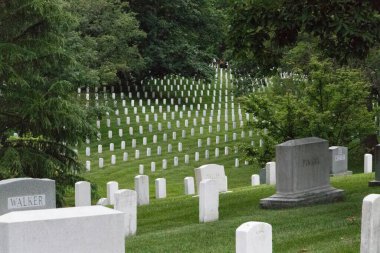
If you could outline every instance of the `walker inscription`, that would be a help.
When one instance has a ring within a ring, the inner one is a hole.
[[[44,195],[32,195],[30,196],[20,196],[12,197],[8,198],[8,209],[16,209],[34,207],[44,207],[46,204],[46,196]]]
[[[15,211],[33,210],[40,209],[47,209],[56,208],[56,198],[55,181],[48,179],[22,178],[15,178],[0,181],[0,215]]]

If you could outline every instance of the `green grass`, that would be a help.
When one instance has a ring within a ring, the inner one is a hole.
[[[272,224],[274,252],[324,252],[328,253],[359,252],[360,238],[361,205],[364,197],[371,193],[380,193],[380,188],[368,188],[368,181],[373,178],[373,174],[358,174],[348,177],[338,177],[332,179],[333,186],[345,190],[346,196],[345,201],[332,204],[317,205],[308,207],[280,210],[264,210],[259,208],[259,200],[269,196],[275,192],[274,187],[268,186],[234,188],[232,193],[220,195],[219,221],[211,223],[200,224],[198,220],[198,199],[189,196],[171,197],[164,200],[153,200],[149,206],[138,207],[138,231],[136,236],[126,239],[126,252],[234,252],[235,242],[235,231],[238,226],[247,221],[260,221]]]
[[[244,155],[240,152],[235,153],[235,148],[244,143],[250,143],[252,139],[257,146],[260,138],[255,132],[250,138],[249,130],[240,127],[238,110],[239,106],[236,101],[231,101],[231,91],[224,86],[221,90],[218,82],[215,90],[215,85],[201,82],[198,86],[197,95],[203,90],[203,95],[198,118],[195,111],[198,106],[199,97],[193,105],[192,100],[196,87],[195,85],[191,91],[190,86],[186,84],[187,80],[183,80],[183,84],[179,91],[177,88],[177,96],[182,90],[187,97],[189,89],[190,93],[189,102],[186,106],[186,110],[182,111],[186,99],[182,97],[182,104],[178,105],[178,112],[174,111],[174,105],[171,106],[171,111],[167,112],[166,107],[171,101],[167,98],[167,104],[163,105],[163,99],[159,99],[159,105],[155,104],[155,100],[151,98],[151,105],[155,105],[155,111],[158,117],[157,123],[146,98],[142,100],[146,113],[142,114],[142,108],[139,104],[139,99],[135,98],[134,106],[138,108],[136,115],[126,91],[126,108],[128,108],[128,115],[124,115],[124,109],[120,95],[116,95],[117,106],[108,94],[108,105],[113,108],[109,111],[111,127],[106,126],[106,117],[102,117],[100,132],[102,137],[100,141],[92,140],[90,144],[78,147],[79,155],[84,165],[86,160],[91,161],[91,171],[82,175],[88,180],[98,185],[98,192],[101,197],[106,197],[106,182],[111,181],[118,181],[120,189],[125,188],[134,189],[134,178],[139,172],[139,164],[144,165],[144,173],[150,177],[150,194],[154,196],[154,179],[164,177],[167,181],[167,193],[169,197],[180,196],[184,194],[183,179],[188,176],[194,176],[194,169],[205,164],[215,163],[224,165],[230,188],[242,187],[250,185],[251,175],[258,172],[259,168],[244,164]],[[155,91],[158,95],[158,89],[163,92],[164,88],[159,80],[158,85],[154,85],[152,81],[145,89]],[[225,130],[225,98],[226,90],[228,95],[228,131]],[[222,90],[220,122],[218,123],[219,93]],[[234,103],[234,111],[236,122],[236,129],[233,128],[231,103]],[[73,205],[73,192],[67,196],[67,205]],[[98,158],[104,158],[105,168],[98,168]],[[85,151],[86,146],[91,147],[91,157],[85,157]],[[150,162],[156,162],[156,172],[150,172]],[[162,170],[162,159],[167,159],[168,169]],[[111,165],[111,154],[116,155],[117,165]],[[103,154],[97,154],[97,148],[99,144],[103,144]],[[211,112],[214,90],[216,93],[213,116]],[[174,157],[179,157],[179,166],[174,167],[173,163]],[[112,141],[115,146],[115,151],[109,152],[109,145]],[[104,97],[100,93],[99,98],[99,104],[105,104]],[[135,149],[140,150],[140,159],[135,159]],[[240,158],[240,166],[235,169],[235,158]],[[243,122],[247,121],[245,111],[241,109]],[[123,128],[123,137],[118,137],[118,128]],[[123,161],[123,152],[128,152],[128,161]],[[185,154],[190,156],[190,164],[185,164]],[[151,148],[151,156],[147,158],[146,151],[147,147]],[[168,143],[172,144],[172,153],[167,153]],[[178,146],[179,141],[183,146],[183,152],[178,152]],[[162,155],[157,155],[157,146],[162,147]],[[126,143],[125,151],[120,149],[123,139]],[[136,139],[137,147],[132,149],[132,139]],[[195,162],[195,152],[199,152],[200,160]],[[113,139],[108,139],[108,133],[111,129],[113,133]],[[141,125],[144,129],[144,134],[139,134],[138,129]],[[133,135],[129,136],[129,127],[133,127],[134,131]],[[229,147],[229,155],[224,154],[224,147]],[[153,135],[157,135],[158,142],[153,144]],[[143,146],[143,137],[147,137],[148,144]],[[158,122],[162,122],[162,131],[158,131]],[[219,157],[215,157],[215,148],[219,148]],[[172,131],[176,131],[177,139],[173,140]],[[121,119],[121,126],[116,126],[117,118]],[[153,125],[153,132],[148,132],[149,124]],[[135,116],[140,116],[140,123],[135,122]],[[186,130],[186,137],[182,139],[182,130]],[[202,139],[202,147],[198,147],[198,139]],[[209,160],[205,156],[205,150],[209,150]],[[150,122],[145,122],[145,115],[149,115]],[[130,124],[126,125],[126,117],[130,117]],[[167,133],[167,141],[163,140],[163,133]],[[191,128],[194,128],[195,135],[191,137]],[[197,126],[193,126],[193,119],[197,119]],[[91,105],[95,103],[94,97],[92,93]],[[167,115],[166,121],[162,118],[165,111]],[[166,126],[169,121],[171,122],[171,130]],[[115,115],[115,109],[119,109],[119,116]],[[233,133],[237,133],[237,139],[233,140]],[[180,123],[180,127],[175,126],[177,119]],[[207,138],[210,138],[211,145],[207,145]],[[216,144],[216,136],[219,136],[219,144]],[[162,106],[163,112],[159,113],[159,106]],[[175,112],[175,118],[173,121],[171,113]],[[220,132],[216,131],[218,124],[220,125]],[[202,116],[205,120],[204,126],[201,121]],[[185,120],[188,120],[188,127],[185,127]],[[209,134],[209,126],[212,126],[212,132]],[[228,142],[225,141],[225,134],[228,135]],[[245,137],[240,136],[243,130],[245,133]],[[203,134],[200,133],[200,127],[203,127]],[[180,119],[180,110],[184,115]],[[191,117],[187,117],[189,111],[191,111]],[[170,79],[172,85],[175,79]],[[208,123],[211,116],[212,123]],[[177,78],[177,84],[181,83]],[[194,109],[190,109],[191,103]],[[207,104],[207,110],[203,110]]]
[[[147,100],[142,99],[154,131],[148,133],[148,126],[140,106],[137,114],[133,114],[130,99],[126,99],[131,125],[125,124],[126,118],[119,95],[117,105],[113,109],[119,108],[120,116],[115,116],[114,111],[110,111],[111,127],[106,127],[106,118],[102,118],[100,131],[103,138],[99,141],[91,140],[91,157],[84,156],[86,144],[78,148],[80,157],[84,164],[86,160],[91,160],[91,172],[82,174],[86,179],[98,185],[98,192],[101,197],[106,197],[106,182],[117,181],[120,189],[134,189],[134,178],[138,173],[139,164],[143,164],[145,168],[144,174],[149,175],[151,203],[149,206],[138,207],[138,231],[136,236],[126,239],[126,252],[234,252],[235,242],[235,231],[238,226],[247,221],[262,221],[270,223],[273,227],[274,252],[359,252],[361,207],[362,200],[368,193],[380,193],[380,189],[366,187],[373,175],[358,174],[350,177],[332,178],[333,186],[346,190],[346,201],[338,203],[285,210],[264,210],[259,208],[259,200],[275,193],[274,187],[268,186],[250,187],[251,174],[258,173],[260,168],[250,165],[244,165],[244,155],[240,152],[234,153],[234,146],[254,140],[257,146],[260,137],[255,133],[250,138],[247,129],[239,128],[238,113],[238,103],[234,100],[237,128],[233,130],[231,107],[228,108],[229,130],[225,131],[224,98],[225,87],[223,90],[220,127],[220,132],[216,132],[218,95],[214,110],[213,123],[209,124],[210,113],[214,84],[211,84],[210,96],[204,95],[194,136],[190,136],[196,105],[189,119],[186,112],[190,109],[190,104],[186,104],[186,109],[183,113],[183,119],[179,118],[179,112],[175,113],[175,120],[171,120],[171,112],[168,112],[166,121],[155,105],[155,111],[158,115],[158,121],[154,122]],[[183,179],[188,176],[194,176],[194,168],[209,163],[224,164],[228,182],[228,186],[232,193],[220,195],[220,221],[206,224],[199,224],[198,213],[198,198],[184,195]],[[161,200],[154,199],[154,178],[166,177],[168,198]],[[362,172],[363,157],[359,152],[354,152],[353,156],[349,155],[349,168],[355,172]],[[203,136],[199,132],[204,104],[208,105]],[[132,137],[136,139],[141,158],[135,159],[135,150],[131,146]],[[74,204],[73,192],[69,192],[66,198],[69,206]],[[117,165],[110,165],[111,154],[117,155]],[[105,168],[98,168],[98,161],[100,157],[105,159]],[[128,152],[130,158],[125,163],[121,160],[124,151]],[[151,161],[156,161],[156,172],[149,171]],[[168,166],[167,170],[162,170],[162,159],[167,159]],[[126,150],[119,150],[121,140],[126,140]],[[103,144],[103,154],[97,154],[97,144]],[[176,155],[179,159],[179,167],[173,167],[173,159]],[[177,152],[177,145],[180,140],[183,144],[183,152]],[[168,143],[173,144],[173,153],[166,153]],[[115,152],[109,152],[109,142],[115,143]],[[152,148],[152,157],[146,157],[146,147]],[[194,152],[200,152],[200,161],[194,162]],[[184,164],[184,154],[190,155],[190,164]],[[214,158],[214,151],[217,146],[220,150],[220,157]],[[235,158],[240,158],[240,167],[235,169],[234,162]],[[148,146],[141,145],[143,136],[148,137]],[[108,129],[114,130],[112,140],[107,138]],[[162,147],[162,156],[156,155],[157,145]],[[224,146],[230,147],[230,155],[224,155]],[[144,128],[144,135],[139,135],[138,128],[141,124]],[[120,117],[122,123],[120,127],[116,126],[116,117]],[[118,128],[123,128],[124,136],[120,138],[118,134]],[[134,127],[134,135],[129,137],[129,126]],[[156,131],[158,122],[162,123],[162,132]],[[216,135],[220,135],[220,144],[216,146],[215,139]],[[177,131],[177,140],[172,140],[172,131]],[[152,143],[154,133],[158,138],[158,144]],[[211,146],[206,146],[206,137],[211,138]],[[202,139],[202,148],[197,147],[197,139]],[[210,151],[210,159],[205,158],[205,149]],[[157,91],[158,86],[151,84],[147,87]],[[162,138],[163,133],[167,133],[168,141],[164,142]],[[238,135],[237,141],[231,140],[234,132]],[[181,137],[182,129],[186,129],[186,138]],[[172,122],[172,129],[167,129],[167,121]],[[208,133],[208,125],[213,126],[213,133]],[[228,135],[229,141],[224,143],[224,133]],[[189,120],[189,128],[184,127],[186,118]],[[140,115],[140,123],[135,122],[136,115]],[[244,138],[240,136],[242,129],[247,134]],[[108,104],[114,106],[110,94]],[[161,98],[160,103],[166,112],[166,107]],[[176,119],[182,124],[176,128]],[[219,92],[219,81],[217,81],[217,93]],[[135,98],[135,105],[139,104],[139,100]],[[245,122],[245,113],[242,109],[243,118]],[[104,103],[102,96],[99,102]],[[169,96],[174,96],[173,91]],[[166,101],[170,103],[170,98]]]

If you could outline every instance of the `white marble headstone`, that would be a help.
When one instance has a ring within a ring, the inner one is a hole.
[[[199,219],[201,223],[210,222],[215,221],[219,219],[219,198],[218,185],[216,180],[207,179],[200,181],[199,188]]]
[[[185,177],[184,179],[184,183],[185,195],[191,195],[195,194],[194,179],[193,177]]]
[[[149,177],[146,175],[139,175],[135,177],[135,190],[137,193],[137,202],[139,206],[144,205],[148,205],[149,203]]]
[[[127,189],[123,189],[115,192],[115,202],[114,209],[123,212],[125,217],[124,220],[124,234],[126,237],[131,236],[136,234],[137,226],[137,195],[136,191]]]
[[[276,183],[276,163],[274,162],[270,162],[266,163],[266,183],[270,185],[275,185]]]
[[[75,184],[75,205],[76,207],[83,206],[91,206],[91,185],[89,182],[85,181],[80,181],[76,183]]]
[[[363,199],[362,211],[361,234],[361,242],[360,253],[376,253],[380,252],[380,215],[379,217],[380,209],[380,194],[370,194]]]
[[[110,205],[114,205],[115,201],[114,194],[118,189],[119,185],[118,187],[118,182],[112,181],[111,181],[107,183],[107,196],[108,202]]]
[[[155,195],[156,199],[159,199],[166,198],[166,179],[164,178],[159,178],[155,179]]]
[[[195,169],[195,175],[196,183],[198,191],[199,193],[199,186],[201,181],[207,179],[211,179],[216,180],[218,188],[218,192],[226,192],[227,190],[227,182],[223,165],[213,164],[207,164]]]

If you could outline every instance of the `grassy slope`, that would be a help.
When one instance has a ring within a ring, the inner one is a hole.
[[[235,230],[241,224],[248,221],[261,221],[270,223],[273,227],[273,234],[274,252],[324,252],[328,253],[359,252],[361,208],[362,199],[369,193],[380,193],[380,188],[368,188],[367,183],[374,175],[358,174],[350,177],[332,178],[333,186],[346,190],[346,201],[338,203],[283,210],[263,210],[259,208],[259,200],[274,193],[274,187],[266,186],[237,188],[233,193],[220,195],[220,220],[214,223],[198,224],[198,198],[188,197],[175,197],[164,200],[153,200],[151,205],[138,208],[138,235],[127,239],[126,246],[126,252],[234,252],[235,242]]]
[[[209,120],[213,93],[215,89],[214,83],[211,85],[200,83],[196,94],[200,95],[201,89],[205,88],[198,117],[196,117],[196,109],[200,98],[196,98],[193,111],[190,110],[190,101],[183,113],[183,117],[179,118],[186,98],[182,98],[182,103],[179,107],[179,111],[175,113],[175,120],[171,119],[171,114],[174,110],[174,105],[171,106],[171,111],[167,113],[167,106],[171,102],[167,98],[167,104],[163,105],[163,99],[159,99],[164,113],[159,113],[159,109],[154,100],[151,101],[151,105],[155,105],[155,112],[158,116],[158,121],[154,122],[154,114],[147,104],[147,100],[143,98],[143,105],[149,118],[150,122],[145,122],[145,116],[139,103],[139,99],[135,98],[135,105],[138,109],[137,114],[134,114],[130,99],[126,97],[126,103],[128,110],[128,115],[124,115],[124,110],[119,94],[117,98],[117,107],[121,115],[116,116],[113,110],[110,111],[111,127],[106,127],[106,116],[101,121],[101,126],[100,130],[102,137],[100,141],[91,141],[91,157],[85,157],[85,145],[79,147],[79,155],[83,162],[91,160],[91,172],[83,174],[85,178],[97,184],[100,196],[106,197],[106,182],[111,181],[117,181],[120,188],[134,189],[134,178],[139,172],[139,165],[144,164],[144,173],[150,177],[150,188],[151,196],[154,196],[154,178],[164,177],[167,181],[167,192],[169,197],[183,195],[184,190],[183,179],[188,176],[194,176],[194,168],[209,163],[224,164],[229,183],[229,188],[235,188],[250,185],[250,176],[260,170],[250,165],[244,165],[243,154],[234,152],[234,147],[242,143],[249,143],[253,140],[258,144],[259,137],[254,133],[250,138],[248,130],[240,127],[238,108],[238,103],[231,101],[231,94],[228,88],[228,130],[225,131],[225,99],[226,89],[223,83],[221,100],[221,111],[220,124],[217,120],[219,97],[219,83],[218,81],[214,106],[213,122],[209,124]],[[237,128],[233,129],[231,107],[231,102],[235,106],[234,110]],[[106,166],[102,169],[98,168],[98,158],[103,158]],[[117,156],[117,165],[110,165],[112,153]],[[152,161],[156,162],[156,172],[150,172],[150,165]],[[162,170],[162,159],[167,159],[168,169]],[[109,142],[115,143],[115,152],[109,152]],[[73,205],[73,192],[67,198],[68,205]],[[97,150],[98,143],[103,145],[103,153],[98,155]],[[179,159],[179,166],[174,168],[173,161],[176,155]],[[186,153],[190,156],[190,164],[185,164],[184,159]],[[190,89],[189,85],[185,85],[186,81],[184,79],[182,89],[186,87],[185,96]],[[235,168],[235,158],[240,158],[240,168]],[[126,141],[126,150],[120,150],[122,140]],[[128,152],[128,161],[122,161],[124,151]],[[188,99],[192,100],[196,88],[195,84]],[[137,142],[137,147],[132,149],[131,144],[133,137]],[[178,152],[178,142],[183,143],[183,152]],[[140,159],[135,159],[135,149],[140,150]],[[108,139],[108,130],[113,130],[113,139]],[[144,127],[144,134],[138,134],[139,125]],[[173,153],[167,153],[169,143],[172,144]],[[215,158],[215,148],[219,148],[220,157]],[[118,136],[118,128],[123,128],[123,137]],[[160,144],[162,151],[162,155],[157,155],[157,148]],[[151,148],[151,157],[146,156],[147,147]],[[200,160],[195,162],[195,152],[199,152]],[[108,94],[108,105],[111,106],[114,102]],[[157,135],[158,140],[157,144],[153,144],[153,135]],[[121,118],[121,126],[116,125],[117,116]],[[129,127],[133,127],[134,131],[133,135],[129,136]],[[224,155],[224,149],[227,145],[230,154]],[[143,146],[143,137],[147,137],[148,144]],[[158,122],[162,122],[162,131],[158,131]],[[203,117],[205,103],[208,107],[206,111],[207,115]],[[126,116],[130,117],[130,125],[126,125]],[[181,130],[186,130],[186,137],[182,138]],[[198,148],[198,139],[202,139],[202,147]],[[205,150],[209,150],[209,159],[205,158]],[[245,123],[246,116],[242,108],[242,118]],[[153,132],[147,131],[150,123],[153,127]],[[211,146],[205,145],[208,137],[211,141]],[[158,95],[157,89],[159,85],[151,85]],[[167,133],[167,141],[163,141],[163,133]],[[233,133],[237,133],[237,140],[233,142]],[[172,132],[176,132],[177,139],[173,140]],[[194,128],[195,135],[191,137],[191,128]],[[219,136],[220,143],[216,145],[216,136]],[[166,121],[162,118],[165,111],[167,115]],[[169,121],[171,122],[171,130],[166,126]],[[140,122],[136,123],[136,115],[140,117]],[[197,125],[193,126],[193,119],[197,119]],[[245,138],[241,137],[241,131],[245,131]],[[205,120],[205,124],[200,123],[202,116]],[[185,120],[188,120],[189,127],[185,127]],[[100,103],[104,103],[102,94],[100,97]],[[176,126],[176,120],[180,121],[180,127]],[[212,133],[209,133],[209,125],[212,126]],[[203,127],[203,134],[200,134],[200,127]],[[208,97],[206,91],[211,87]],[[188,117],[188,111],[191,111],[191,117]],[[217,133],[217,124],[221,126]],[[225,134],[229,136],[225,143]],[[164,90],[161,84],[160,91]],[[92,104],[95,102],[92,95]],[[172,78],[171,84],[175,83]],[[166,90],[170,90],[169,85]]]
[[[195,110],[189,120],[189,128],[184,128],[184,122],[187,118],[187,110],[183,115],[181,120],[177,111],[175,120],[170,120],[172,113],[167,113],[167,120],[163,120],[162,114],[158,113],[158,105],[154,108],[162,123],[163,131],[157,132],[157,123],[153,121],[153,115],[144,99],[144,104],[153,126],[153,133],[147,131],[148,126],[139,107],[140,123],[135,123],[135,117],[128,98],[127,103],[131,124],[134,128],[134,137],[129,136],[120,98],[118,102],[124,135],[121,139],[117,135],[116,116],[110,112],[111,126],[114,136],[112,140],[115,144],[115,152],[117,159],[117,165],[109,165],[111,153],[108,149],[110,141],[107,137],[107,129],[104,118],[101,124],[102,141],[90,143],[92,157],[88,158],[84,155],[84,146],[79,148],[79,153],[83,161],[90,160],[92,165],[92,171],[83,175],[89,180],[97,184],[102,197],[106,197],[106,182],[114,180],[119,182],[119,188],[134,188],[134,176],[138,174],[138,164],[144,164],[146,173],[150,178],[151,205],[138,208],[138,235],[128,239],[126,243],[127,252],[234,252],[235,229],[241,224],[247,221],[264,221],[273,225],[274,252],[359,252],[361,204],[363,196],[380,190],[367,188],[367,181],[374,175],[356,175],[352,177],[338,178],[333,179],[334,186],[347,190],[347,198],[345,202],[327,205],[277,211],[261,210],[258,206],[259,200],[274,193],[274,188],[269,186],[249,187],[251,174],[258,172],[259,168],[248,165],[244,166],[241,158],[239,169],[234,167],[234,159],[238,157],[242,158],[242,153],[233,153],[233,147],[241,141],[248,142],[253,139],[258,143],[256,134],[249,138],[247,129],[245,139],[240,138],[241,128],[232,129],[231,110],[229,110],[229,143],[224,143],[224,106],[221,114],[220,133],[216,132],[217,103],[215,107],[213,121],[213,133],[208,134],[209,111],[207,113],[203,136],[198,132],[203,111],[199,111],[198,125],[195,129],[195,136],[190,136]],[[220,197],[220,221],[207,224],[198,224],[198,199],[183,195],[183,177],[194,175],[193,169],[207,163],[224,164],[229,182],[229,187],[234,192]],[[164,200],[154,200],[154,178],[166,177],[168,198]],[[136,161],[131,144],[131,138],[136,138],[141,158]],[[129,157],[128,162],[122,162],[121,140],[125,140]],[[138,125],[144,125],[144,136],[148,136],[148,146],[142,146],[142,135],[138,134]],[[354,161],[354,171],[361,171],[361,156]],[[97,167],[99,157],[104,157],[106,166],[102,170]],[[206,102],[211,109],[212,97],[204,96],[201,109]],[[173,143],[173,153],[166,155],[167,143]],[[162,145],[163,156],[157,156],[156,152],[157,145]],[[190,165],[184,165],[184,154],[190,154]],[[173,156],[179,156],[179,167],[173,167]],[[162,159],[168,159],[168,170],[162,170]],[[156,172],[150,172],[150,161],[156,161]],[[179,153],[176,146],[180,140],[183,144],[183,152]],[[215,147],[220,147],[220,158],[214,158]],[[103,154],[97,154],[97,144],[103,144]],[[146,147],[152,147],[152,157],[146,157]],[[194,154],[197,150],[200,154],[200,162],[194,162]],[[154,133],[158,135],[158,144],[151,144]],[[231,150],[228,156],[224,155],[224,146],[229,146]],[[210,159],[206,160],[203,154],[207,148],[210,152]],[[238,133],[238,142],[232,141],[232,132]],[[67,198],[69,205],[73,205],[73,192]],[[177,131],[177,141],[172,140],[171,131]],[[211,137],[211,147],[206,147],[206,137]],[[187,138],[181,138],[181,129],[186,129]],[[169,135],[166,143],[161,140],[164,132]],[[220,145],[215,144],[215,135],[220,135]],[[167,129],[166,121],[172,121],[172,129]],[[202,148],[197,147],[198,138],[202,139]],[[181,123],[181,127],[177,128],[174,122],[178,119]],[[235,116],[238,120],[237,105],[235,101]],[[221,104],[224,105],[224,90]],[[162,108],[166,112],[166,105]]]

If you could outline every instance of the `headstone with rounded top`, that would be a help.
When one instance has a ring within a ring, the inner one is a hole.
[[[128,189],[122,189],[115,192],[115,202],[114,209],[124,213],[125,217],[124,218],[124,236],[126,237],[131,236],[136,234],[137,226],[137,195],[136,191]]]
[[[270,224],[262,222],[255,222],[247,222],[239,226],[236,231],[236,253],[272,253],[272,227]]]
[[[223,165],[213,164],[207,164],[195,169],[195,174],[196,184],[198,192],[199,192],[199,185],[201,181],[207,179],[211,179],[216,180],[218,189],[218,192],[227,192],[227,182]]]

